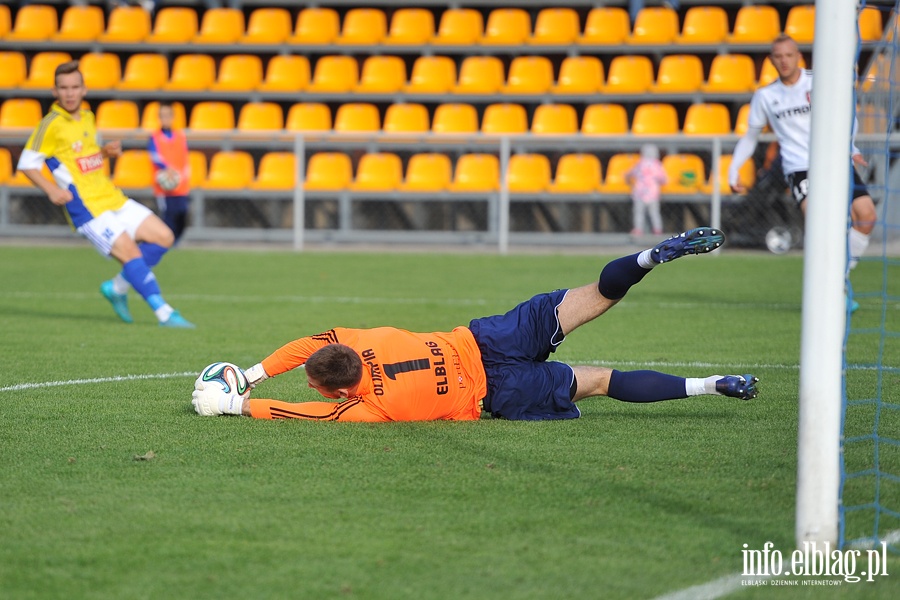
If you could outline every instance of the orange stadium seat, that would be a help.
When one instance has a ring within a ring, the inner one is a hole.
[[[16,171],[11,179],[7,183],[8,186],[13,187],[34,187],[30,180],[29,181],[21,171]],[[42,168],[42,173],[47,180],[52,181],[54,178],[46,164]],[[108,168],[108,161],[104,161],[104,171],[106,172]]]
[[[287,41],[291,44],[306,44],[325,45],[333,43],[340,33],[340,20],[337,11],[331,8],[323,7],[308,7],[301,10],[298,14],[293,35]]]
[[[407,166],[406,178],[400,187],[401,191],[411,192],[415,191],[422,192],[434,192],[447,190],[450,186],[452,177],[452,168],[450,159],[447,155],[439,153],[420,153],[411,156]]]
[[[299,103],[292,105],[289,110],[285,126],[288,131],[295,132],[330,131],[332,127],[331,111],[327,105],[320,103]]]
[[[592,56],[568,56],[561,63],[556,85],[551,90],[556,94],[593,94],[598,93],[604,88],[604,67],[599,58]]]
[[[119,84],[122,73],[119,55],[115,53],[86,53],[79,60],[79,68],[83,76],[86,88],[90,90],[107,90],[115,87]]]
[[[69,6],[64,12],[61,19],[59,30],[51,39],[55,41],[92,42],[96,40],[105,31],[105,20],[103,10],[98,6]]]
[[[488,15],[484,33],[480,42],[485,45],[517,45],[524,44],[531,37],[531,19],[528,13],[520,8],[495,8]]]
[[[347,189],[352,183],[352,167],[350,158],[345,153],[333,152],[320,152],[311,156],[306,169],[306,180],[304,184],[305,189],[312,190],[329,191]]]
[[[725,105],[716,103],[692,104],[687,110],[684,125],[682,129],[685,135],[726,135],[731,133],[730,113]]]
[[[121,188],[143,188],[151,186],[154,178],[154,168],[148,152],[144,150],[131,150],[126,150],[116,159],[112,174],[112,183]]]
[[[437,105],[434,113],[432,127],[432,131],[437,134],[459,134],[476,133],[478,130],[478,120],[476,108],[469,104],[449,103]]]
[[[276,131],[282,129],[284,125],[283,110],[279,104],[272,102],[251,102],[244,105],[241,109],[238,116],[237,129],[244,131]]]
[[[442,13],[436,36],[432,40],[432,45],[469,45],[478,43],[483,34],[484,23],[482,15],[479,11],[471,8],[449,8]]]
[[[767,85],[777,79],[778,75],[777,71],[772,63],[770,58],[767,55],[763,60],[758,81],[756,85],[757,88]],[[806,68],[806,63],[801,53],[799,64],[800,68]]]
[[[663,45],[673,43],[678,36],[678,15],[674,9],[664,6],[662,7],[646,7],[641,9],[636,16],[631,35],[626,39],[626,43],[634,45]]]
[[[343,93],[351,91],[357,85],[359,74],[359,68],[356,60],[353,56],[333,55],[319,57],[315,65],[311,82],[306,91],[311,92],[320,92]]]
[[[245,21],[243,12],[233,8],[213,8],[205,11],[202,18],[199,31],[193,42],[197,44],[232,44],[237,42],[244,34]]]
[[[704,163],[700,157],[692,154],[670,154],[662,158],[662,164],[669,181],[661,187],[662,194],[691,194],[698,193],[706,180]]]
[[[204,101],[196,104],[191,111],[188,128],[197,131],[218,131],[235,129],[234,109],[231,103],[219,101]]]
[[[777,10],[774,6],[762,5],[748,5],[740,8],[737,13],[731,35],[728,38],[728,42],[734,44],[746,43],[757,44],[768,44],[781,33],[781,21]]]
[[[720,6],[695,6],[688,9],[684,16],[681,32],[675,42],[685,44],[718,44],[723,42],[727,39],[729,32],[728,18],[724,8]]]
[[[146,131],[157,131],[160,127],[158,114],[159,112],[159,101],[151,101],[146,104],[143,109],[140,127]],[[173,118],[173,127],[176,129],[185,129],[187,123],[185,106],[180,102],[172,102]]]
[[[240,91],[248,91],[256,89],[263,81],[263,68],[262,61],[258,55],[252,54],[232,54],[224,57],[219,66],[218,77],[209,89],[217,92]]]
[[[630,184],[626,181],[626,175],[638,161],[641,155],[634,153],[619,153],[610,157],[606,170],[606,176],[600,188],[601,192],[618,194],[629,193],[631,188]]]
[[[587,16],[583,34],[578,39],[579,43],[585,45],[616,45],[623,44],[629,36],[631,31],[630,19],[627,11],[620,7],[597,7],[590,10]]]
[[[292,23],[290,13],[285,8],[277,8],[267,7],[255,9],[249,17],[245,34],[240,38],[239,43],[246,44],[263,44],[267,45],[280,44],[286,41],[292,35]]]
[[[420,56],[414,61],[409,83],[405,88],[405,92],[410,93],[441,94],[449,93],[455,84],[457,74],[454,60],[446,56]]]
[[[381,127],[378,109],[375,105],[367,103],[348,103],[339,106],[335,115],[334,124],[334,130],[337,132],[373,132],[378,131]]]
[[[26,61],[24,55],[15,51],[4,51],[0,53],[0,87],[5,88],[13,88],[17,87],[26,79],[27,75]]]
[[[635,135],[666,135],[677,134],[679,131],[677,111],[671,104],[661,103],[638,104],[634,113],[631,128],[631,132]]]
[[[384,44],[395,45],[421,45],[429,43],[435,33],[434,17],[431,11],[423,8],[400,8],[392,16],[387,36],[384,40]]]
[[[538,193],[547,191],[550,185],[550,165],[549,160],[544,154],[517,154],[510,156],[507,171],[507,188],[512,193]]]
[[[382,10],[375,8],[353,8],[346,13],[340,35],[336,39],[334,43],[348,45],[373,45],[381,43],[387,34],[387,26],[386,15]]]
[[[360,158],[355,179],[350,188],[356,191],[389,191],[396,190],[401,186],[403,178],[401,160],[396,154],[384,152],[366,153]]]
[[[296,177],[296,161],[293,152],[268,152],[261,157],[256,178],[250,185],[250,189],[262,191],[275,191],[290,190],[295,187]]]
[[[670,54],[663,57],[660,62],[656,82],[652,89],[653,93],[689,93],[699,91],[704,82],[704,75],[702,63],[699,57],[695,55]]]
[[[506,94],[539,94],[549,92],[554,84],[553,67],[549,59],[545,56],[517,56],[511,61],[507,83],[501,90]]]
[[[257,86],[257,91],[268,92],[298,92],[303,90],[310,84],[310,65],[307,57],[303,55],[276,55],[269,60],[266,70],[265,80]]]
[[[388,106],[385,115],[383,126],[383,130],[390,133],[405,132],[427,132],[429,129],[429,121],[428,112],[424,105],[413,103],[406,103],[402,104],[392,104]]]
[[[57,33],[58,21],[56,9],[52,6],[37,4],[32,4],[21,7],[18,11],[13,28],[5,37],[5,41],[22,41],[27,42],[48,40]]]
[[[639,94],[649,92],[653,85],[653,66],[649,58],[645,56],[638,56],[620,55],[613,58],[610,64],[605,90],[606,93],[632,93]]]
[[[576,111],[570,104],[541,104],[535,108],[531,126],[531,133],[538,135],[575,135],[578,131],[578,121]]]
[[[198,19],[196,9],[184,7],[164,7],[157,13],[153,30],[146,41],[150,43],[180,44],[189,42],[195,38],[198,32]]]
[[[109,16],[106,32],[99,37],[98,41],[104,43],[134,43],[143,41],[150,35],[151,29],[150,13],[140,6],[118,6],[112,10]]]
[[[224,190],[248,188],[254,179],[254,169],[253,158],[249,153],[242,151],[219,151],[212,156],[207,177],[203,184],[204,189]]]
[[[504,71],[502,61],[497,56],[467,56],[463,61],[460,67],[458,83],[453,88],[453,93],[464,94],[496,94],[504,87]]]
[[[214,60],[211,56],[203,54],[181,54],[176,57],[173,63],[169,82],[162,87],[166,91],[201,91],[209,89],[215,82],[216,73]]]
[[[0,147],[0,185],[5,184],[11,180],[13,176],[12,167],[11,154],[7,148]]]
[[[0,128],[34,128],[41,120],[43,115],[40,103],[38,100],[31,98],[13,98],[5,101],[0,105]]]
[[[105,100],[99,104],[96,110],[96,127],[101,130],[116,129],[137,129],[139,126],[139,111],[137,105],[133,102],[129,100]]]
[[[790,8],[786,17],[784,29],[784,33],[790,36],[798,43],[812,43],[814,36],[815,14],[815,5],[798,5]]]
[[[0,38],[2,38],[10,32],[12,28],[11,12],[8,6],[4,4],[5,5],[0,5]]]
[[[548,190],[555,193],[591,193],[599,190],[601,183],[601,167],[599,159],[591,154],[579,153],[575,154],[564,154],[558,161],[555,178]]]
[[[749,103],[741,106],[738,112],[735,124],[734,131],[735,135],[743,135],[747,132],[750,107]]]
[[[192,188],[202,188],[207,176],[207,170],[208,163],[206,155],[202,152],[198,150],[189,150],[190,184]]]
[[[406,84],[406,69],[404,60],[397,56],[370,56],[363,61],[359,82],[353,90],[358,93],[391,93],[401,91]]]
[[[54,84],[55,69],[61,64],[72,60],[70,54],[66,52],[39,52],[32,57],[29,73],[27,79],[20,84],[19,88],[32,89],[38,88],[47,89],[53,88]]]
[[[600,103],[587,106],[582,119],[581,131],[582,135],[622,135],[628,133],[628,126],[627,114],[624,106],[617,104]]]
[[[539,45],[568,45],[574,43],[580,35],[580,24],[577,12],[573,8],[563,7],[542,8],[537,15],[533,35],[527,40],[530,44]]]
[[[719,170],[719,188],[721,194],[727,195],[732,193],[728,182],[728,173],[733,157],[730,155],[723,155],[720,157]],[[741,167],[739,171],[739,182],[745,185],[748,190],[752,188],[755,183],[756,177],[756,170],[753,160],[747,160]],[[700,191],[706,194],[712,194],[714,189],[713,176],[712,171],[708,180],[701,186]]]
[[[456,164],[453,181],[451,183],[450,190],[458,192],[487,192],[499,189],[500,174],[498,158],[494,155],[477,153],[479,154],[466,154],[459,157]]]
[[[704,92],[723,93],[740,93],[753,91],[756,86],[755,66],[751,57],[743,54],[716,55],[712,61],[707,82],[702,88]]]
[[[482,120],[481,132],[489,135],[526,133],[528,126],[525,108],[521,104],[503,103],[490,104],[485,108]]]
[[[865,7],[859,13],[858,22],[860,38],[862,42],[876,41],[880,40],[883,34],[883,24],[881,11],[877,8],[873,7]]]
[[[126,63],[124,73],[120,82],[116,87],[120,90],[142,90],[147,91],[158,90],[165,86],[169,78],[168,62],[165,56],[160,54],[133,54]]]

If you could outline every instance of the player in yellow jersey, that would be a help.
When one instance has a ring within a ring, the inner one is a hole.
[[[718,230],[704,226],[667,239],[651,249],[614,260],[604,267],[598,281],[581,287],[537,295],[503,315],[480,318],[450,332],[416,333],[394,328],[356,329],[339,328],[289,342],[245,373],[253,387],[267,379],[305,364],[308,385],[330,401],[293,403],[267,399],[250,399],[198,382],[191,401],[197,413],[205,416],[233,414],[263,419],[303,419],[368,422],[479,419],[483,409],[496,417],[519,420],[571,419],[581,416],[575,402],[589,397],[606,396],[629,402],[652,402],[712,393],[749,400],[757,396],[757,378],[752,375],[714,375],[704,378],[684,378],[653,371],[620,371],[604,367],[574,366],[547,360],[570,332],[608,311],[656,265],[690,254],[706,253],[722,245],[725,236]]]
[[[164,301],[152,269],[172,245],[174,238],[170,228],[146,207],[124,195],[103,172],[103,160],[121,155],[121,143],[111,142],[99,147],[93,112],[80,108],[87,91],[76,61],[61,64],[56,70],[53,92],[56,101],[30,137],[21,155],[17,168],[56,205],[63,207],[73,228],[90,241],[101,254],[115,258],[122,264],[122,271],[116,278],[101,284],[101,292],[111,303],[117,315],[128,324],[133,321],[128,308],[126,294],[130,284],[151,306],[161,326],[181,328],[195,327]],[[53,180],[47,179],[41,172],[45,163],[52,174]]]

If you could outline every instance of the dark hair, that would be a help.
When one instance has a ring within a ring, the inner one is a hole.
[[[172,101],[168,100],[160,100],[158,103],[158,107],[159,109],[166,108],[174,109],[174,106]]]
[[[82,78],[83,83],[83,76],[79,69],[79,65],[78,61],[70,61],[61,64],[56,67],[54,75],[54,84],[57,84],[57,79],[60,75],[64,75],[72,73],[79,73]]]
[[[313,353],[306,361],[305,366],[307,374],[313,377],[319,385],[330,390],[337,390],[343,388],[351,388],[362,380],[363,367],[361,358],[353,349],[345,345],[336,343],[327,345]]]

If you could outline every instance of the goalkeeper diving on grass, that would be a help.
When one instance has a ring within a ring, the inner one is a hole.
[[[367,329],[335,328],[325,332],[291,341],[245,372],[250,387],[256,387],[265,380],[304,365],[309,386],[329,400],[292,403],[277,400],[249,398],[249,389],[242,396],[231,386],[212,385],[201,377],[195,384],[192,403],[197,413],[206,416],[232,414],[264,419],[296,419],[371,422],[480,419],[484,410],[496,418],[515,420],[543,420],[579,418],[578,401],[602,395],[628,402],[653,402],[702,395],[720,395],[749,400],[756,397],[758,378],[752,375],[714,375],[703,378],[685,378],[649,370],[623,371],[597,366],[569,365],[547,359],[573,330],[603,314],[618,302],[656,266],[687,255],[708,253],[725,243],[722,231],[703,226],[672,237],[645,251],[613,260],[603,268],[598,281],[584,286],[536,295],[505,314],[476,319],[449,332],[417,333],[390,327]]]

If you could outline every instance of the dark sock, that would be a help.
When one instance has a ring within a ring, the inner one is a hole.
[[[148,267],[151,268],[157,265],[168,250],[168,248],[154,243],[144,242],[138,243],[138,245]]]
[[[648,370],[631,371],[623,372],[614,369],[611,375],[607,396],[621,401],[632,402],[652,402],[683,398],[687,397],[684,378]]]
[[[630,287],[638,283],[650,270],[638,265],[638,257],[640,253],[631,255],[619,258],[608,263],[601,272],[598,284],[598,289],[603,296],[611,300],[618,300],[625,296]]]

